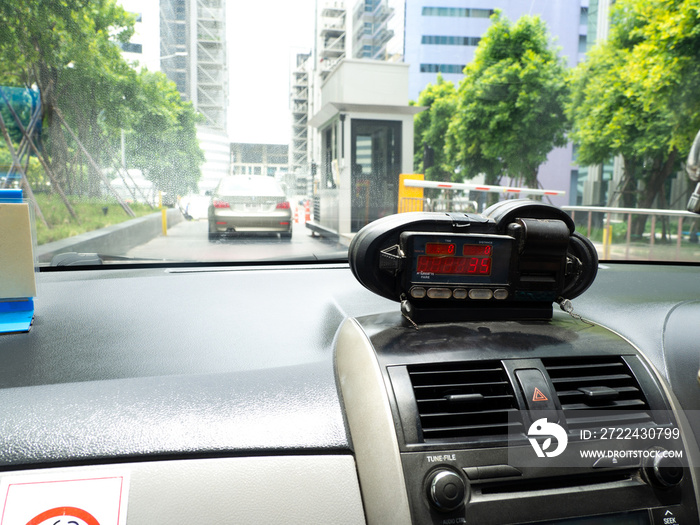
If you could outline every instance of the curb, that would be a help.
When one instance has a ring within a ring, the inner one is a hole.
[[[131,249],[145,243],[162,234],[162,224],[161,211],[152,214],[68,238],[37,246],[37,259],[39,263],[49,263],[55,255],[68,252],[89,253],[100,253],[114,255],[122,255]],[[170,227],[182,221],[184,217],[178,208],[167,209],[167,225]]]

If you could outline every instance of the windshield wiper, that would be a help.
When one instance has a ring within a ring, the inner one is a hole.
[[[124,256],[120,256],[92,253],[65,252],[55,255],[50,262],[50,266],[54,267],[73,266],[94,266],[113,263],[152,262],[169,262],[164,259],[139,258]]]
[[[312,253],[303,255],[265,258],[250,261],[250,264],[254,264],[257,262],[276,262],[281,264],[299,262],[348,262],[348,254],[347,249],[332,252],[316,254],[317,253]]]
[[[212,261],[174,260],[110,255],[94,253],[65,252],[55,255],[50,262],[49,267],[90,267],[106,265],[137,265],[141,263],[151,264],[156,263],[178,265],[199,264],[220,266],[232,264],[232,261]],[[316,254],[317,253],[282,258],[276,257],[246,261],[235,261],[234,264],[239,265],[244,264],[253,265],[257,263],[267,264],[272,263],[278,264],[312,262],[337,263],[347,263],[347,249],[332,252]]]

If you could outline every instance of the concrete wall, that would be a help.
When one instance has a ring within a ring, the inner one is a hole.
[[[162,224],[161,211],[149,215],[130,220],[104,228],[65,239],[41,245],[37,248],[37,258],[40,263],[49,263],[55,255],[68,252],[87,253],[95,253],[113,255],[123,255],[128,251],[135,247],[145,243],[162,234]],[[168,228],[184,220],[183,216],[178,208],[167,209]]]

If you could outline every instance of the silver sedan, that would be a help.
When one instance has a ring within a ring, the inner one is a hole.
[[[272,177],[251,175],[238,175],[223,178],[213,192],[208,211],[208,239],[213,240],[227,233],[253,232],[258,233],[279,233],[284,238],[292,238],[292,212],[290,204],[278,183]]]

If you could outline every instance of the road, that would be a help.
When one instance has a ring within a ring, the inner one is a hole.
[[[241,261],[281,259],[285,260],[295,259],[313,254],[321,258],[348,253],[346,247],[334,241],[318,237],[311,237],[311,231],[302,223],[294,224],[292,239],[283,240],[275,236],[252,236],[230,237],[215,241],[208,240],[206,219],[182,222],[169,229],[166,236],[160,236],[147,243],[130,250],[126,255],[134,258],[163,259],[177,261]]]

